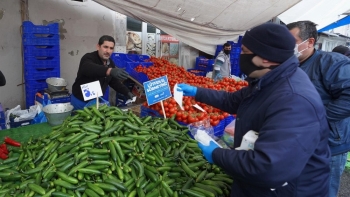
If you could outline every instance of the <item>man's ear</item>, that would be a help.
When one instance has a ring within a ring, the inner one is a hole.
[[[100,49],[100,45],[98,43],[96,46],[97,51],[98,50]]]
[[[315,44],[316,40],[313,38],[309,38],[307,44],[308,42],[308,46],[309,48],[313,47]],[[310,46],[311,44],[311,47]]]

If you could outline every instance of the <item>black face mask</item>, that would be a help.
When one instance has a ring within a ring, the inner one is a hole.
[[[245,75],[249,76],[252,72],[256,70],[261,70],[266,68],[261,67],[257,67],[252,61],[252,59],[257,55],[253,54],[241,54],[240,57],[240,69]]]
[[[229,55],[231,51],[232,50],[224,50],[224,53],[227,55]]]
[[[253,72],[257,70],[270,69],[272,70],[273,69],[277,67],[277,64],[276,66],[264,67],[259,67],[255,65],[252,61],[252,59],[257,55],[253,54],[240,54],[240,69],[244,74],[248,76]]]

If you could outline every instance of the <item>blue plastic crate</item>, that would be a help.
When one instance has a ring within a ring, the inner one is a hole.
[[[15,119],[10,117],[10,128],[15,128],[25,126],[30,125],[32,121],[32,119],[28,120],[27,120],[16,122],[13,120]]]
[[[59,47],[58,45],[54,46],[34,46],[28,45],[30,46],[24,46],[24,57],[60,57],[60,52]]]
[[[234,116],[230,115],[229,116],[225,118],[225,127],[229,124],[235,119]]]
[[[39,80],[46,79],[52,77],[60,77],[60,70],[58,69],[51,69],[49,70],[25,70],[25,80]]]
[[[0,123],[0,130],[4,130],[8,128],[6,128],[6,123]]]
[[[132,62],[128,62],[127,65],[126,70],[129,74],[130,76],[134,78],[139,82],[142,84],[150,79],[148,77],[145,73],[135,71],[134,69],[138,66],[141,65],[147,67],[149,67],[153,65],[153,63]]]
[[[55,98],[51,99],[46,98],[45,94],[43,97],[43,98],[39,96],[37,96],[35,97],[35,101],[39,102],[39,103],[43,104],[44,100],[46,104],[47,103],[48,103],[49,100],[52,104],[61,103],[69,103],[71,100],[70,96],[63,97],[59,98]]]
[[[57,34],[23,34],[22,39],[23,37],[23,44],[24,46],[31,45],[37,45],[46,46],[55,45],[59,45],[59,35]]]
[[[140,116],[143,117],[147,116],[158,117],[164,117],[160,115],[161,114],[157,112],[159,111],[153,110],[151,109],[142,105],[141,106],[141,111]]]
[[[48,88],[48,86],[45,79],[39,80],[34,80],[29,79],[25,80],[25,86],[27,90],[38,89],[45,90],[43,89]]]
[[[129,59],[127,55],[128,54],[120,53],[112,53],[111,58],[113,60],[117,59],[120,60],[127,62],[133,62],[133,60]]]
[[[195,69],[188,69],[187,71],[197,76],[201,76],[205,77],[207,73],[207,71]]]
[[[24,67],[27,69],[46,68],[60,68],[60,58],[59,56],[57,57],[24,57]]]
[[[59,23],[54,23],[46,25],[35,25],[30,21],[24,21],[22,24],[22,30],[23,34],[59,34]]]
[[[6,121],[5,115],[5,111],[4,111],[2,106],[0,102],[0,123],[5,123]]]
[[[116,67],[121,68],[126,68],[127,66],[127,62],[119,59],[112,59],[116,66]]]

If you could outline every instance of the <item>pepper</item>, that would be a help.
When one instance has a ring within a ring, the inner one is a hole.
[[[0,152],[0,159],[5,160],[8,158],[8,155],[4,154],[6,153]]]
[[[5,143],[4,143],[0,145],[0,151],[4,152],[5,154],[9,154],[9,152]]]
[[[22,145],[20,143],[6,136],[4,142],[9,145],[19,147]]]

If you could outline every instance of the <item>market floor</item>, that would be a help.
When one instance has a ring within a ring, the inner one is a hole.
[[[340,189],[338,196],[339,197],[350,197],[350,170],[345,170],[341,178],[341,182]]]

